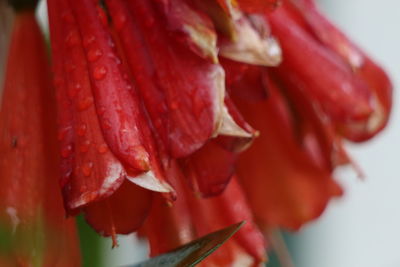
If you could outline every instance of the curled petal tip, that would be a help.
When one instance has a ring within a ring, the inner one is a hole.
[[[263,66],[278,66],[282,60],[282,52],[278,41],[273,37],[269,35],[269,31],[266,25],[267,22],[261,17],[253,15],[251,20],[244,17],[235,22],[235,30],[238,37],[236,41],[228,42],[222,42],[221,45],[220,54],[225,57],[236,61]]]
[[[143,188],[147,189],[151,191],[165,193],[173,193],[174,189],[167,183],[158,179],[152,171],[149,171],[134,177],[130,176],[127,176],[127,179],[133,183]]]
[[[228,107],[224,106],[222,112],[222,120],[219,128],[217,131],[217,135],[222,135],[239,137],[246,138],[251,138],[255,135],[254,134],[244,129],[235,122],[235,121],[229,113],[227,108]]]

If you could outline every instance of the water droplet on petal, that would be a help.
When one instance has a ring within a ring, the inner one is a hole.
[[[102,144],[97,147],[97,151],[101,154],[103,154],[107,152],[108,150],[108,148],[106,144]]]
[[[93,62],[99,59],[103,54],[102,50],[98,49],[90,49],[88,53],[87,54],[88,60],[91,62]]]
[[[103,128],[107,130],[111,129],[112,128],[111,124],[108,120],[104,120],[103,123]]]
[[[73,86],[69,87],[68,91],[68,95],[71,99],[75,97],[80,89],[81,89],[81,85],[78,83],[74,84]]]
[[[61,150],[61,156],[64,158],[66,158],[70,156],[72,152],[72,145],[66,145],[68,146],[64,146]]]
[[[87,129],[87,125],[84,123],[83,123],[78,127],[77,132],[78,136],[84,136],[86,133]]]
[[[97,114],[100,116],[104,115],[105,111],[106,113],[106,108],[103,106],[101,106],[97,108]]]
[[[173,101],[170,103],[170,107],[172,110],[176,110],[178,107],[178,102],[177,101]]]
[[[115,16],[114,23],[116,30],[119,31],[123,29],[121,28],[123,28],[125,24],[127,19],[125,15],[126,14],[120,13]]]
[[[67,127],[66,127],[59,129],[58,134],[58,140],[60,141],[64,140],[67,134],[71,129],[71,127],[69,126]]]
[[[80,42],[80,38],[79,33],[75,30],[71,30],[67,35],[67,36],[65,40],[67,44],[67,45],[71,47],[79,44]]]
[[[86,140],[79,146],[79,150],[81,153],[85,153],[88,152],[89,148],[90,148],[91,142],[90,140]]]
[[[106,67],[102,66],[96,66],[94,70],[93,75],[96,80],[100,80],[104,78],[106,76],[107,72],[107,71]]]
[[[82,169],[81,167],[83,175],[88,177],[89,175],[90,177],[93,167],[93,162],[92,162],[88,161],[90,162],[86,162],[82,165]]]
[[[86,98],[78,102],[78,110],[81,111],[85,110],[91,106],[93,102],[93,98],[91,97],[86,97]]]
[[[86,35],[83,39],[83,44],[85,48],[89,47],[93,42],[94,44],[94,42],[96,38],[95,36],[91,35],[87,36]]]

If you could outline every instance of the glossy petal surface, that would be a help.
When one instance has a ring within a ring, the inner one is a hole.
[[[222,104],[225,90],[223,69],[218,65],[211,63],[192,52],[189,47],[178,41],[165,29],[163,21],[155,18],[161,16],[150,1],[129,1],[125,3],[118,0],[111,0],[107,3],[133,75],[155,128],[168,151],[174,157],[181,157],[189,155],[201,147],[212,135],[220,123]]]

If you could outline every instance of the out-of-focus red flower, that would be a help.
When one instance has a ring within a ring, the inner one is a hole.
[[[319,12],[312,0],[297,0],[295,1],[285,1],[281,8],[268,16],[273,33],[278,37],[285,55],[284,59],[278,70],[284,79],[296,83],[299,90],[303,91],[307,97],[315,99],[314,104],[319,105],[333,123],[339,134],[352,141],[364,141],[372,137],[386,126],[390,114],[392,97],[392,85],[384,71],[323,16]],[[306,61],[308,68],[303,67]]]
[[[307,102],[302,102],[298,104],[291,103],[265,73],[263,78],[268,89],[268,97],[257,99],[246,99],[232,93],[239,108],[249,123],[259,130],[259,137],[255,139],[253,145],[239,156],[237,167],[238,174],[243,187],[247,195],[257,220],[265,230],[269,227],[283,227],[293,229],[297,229],[306,222],[320,215],[330,198],[341,194],[340,188],[333,180],[331,176],[331,159],[325,159],[324,144],[331,144],[332,140],[327,143],[319,138],[328,138],[319,118],[315,118],[313,112],[311,104]],[[333,154],[333,148],[326,147],[328,155]],[[290,100],[295,101],[302,99],[296,98]]]
[[[279,227],[297,229],[307,222],[319,216],[332,196],[341,195],[341,188],[332,180],[332,174],[336,166],[353,163],[342,146],[342,138],[354,141],[362,141],[370,138],[376,134],[386,125],[391,110],[391,84],[385,73],[318,12],[313,1],[284,1],[283,5],[274,12],[265,15],[273,34],[278,38],[282,48],[283,61],[277,68],[265,69],[229,61],[224,64],[228,77],[227,81],[235,102],[247,121],[261,133],[253,145],[239,157],[238,168],[239,177],[248,197],[256,218],[262,228]]]
[[[6,67],[6,71],[0,113],[0,182],[0,230],[2,234],[0,260],[0,266],[80,266],[79,246],[76,235],[75,222],[73,218],[65,219],[61,196],[58,184],[58,169],[59,161],[56,138],[55,107],[55,98],[49,82],[50,75],[45,44],[35,19],[34,12],[29,10],[16,13]]]

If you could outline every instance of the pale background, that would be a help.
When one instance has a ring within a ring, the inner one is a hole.
[[[394,98],[395,106],[391,122],[386,131],[369,143],[355,146],[349,145],[350,151],[367,175],[367,179],[363,181],[358,180],[351,170],[343,170],[338,175],[346,190],[345,196],[340,200],[333,202],[322,216],[319,221],[306,226],[294,239],[294,247],[293,256],[297,267],[400,267],[400,180],[398,179],[400,167],[400,108],[397,104],[398,95],[395,91]],[[395,87],[400,84],[400,0],[321,0],[321,7],[331,19],[377,60],[384,65],[392,77]],[[144,258],[146,253],[144,246],[135,246],[132,241],[133,237],[120,238],[121,248],[110,251],[110,242],[104,244],[104,257],[106,261],[105,266],[118,266],[139,261]]]
[[[391,122],[386,131],[369,143],[350,147],[350,152],[362,167],[367,175],[367,179],[363,181],[356,180],[350,172],[342,172],[341,179],[346,189],[346,196],[338,202],[332,203],[321,219],[308,227],[299,236],[295,258],[298,262],[297,267],[400,267],[400,182],[399,178],[400,168],[400,118],[398,102],[398,91],[394,92],[394,109]],[[391,76],[395,86],[399,89],[400,79],[400,0],[322,0],[321,6],[330,18],[335,22],[379,62],[384,65]]]

